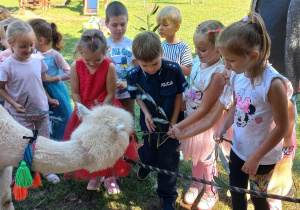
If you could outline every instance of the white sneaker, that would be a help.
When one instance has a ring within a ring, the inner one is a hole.
[[[219,200],[219,198],[218,193],[215,194],[211,191],[205,191],[200,201],[197,206],[197,209],[200,210],[211,210]]]
[[[189,205],[192,205],[195,201],[198,196],[202,190],[203,188],[203,186],[200,186],[194,183],[192,183],[189,188],[184,197],[184,202]]]

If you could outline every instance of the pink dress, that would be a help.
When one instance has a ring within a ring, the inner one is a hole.
[[[204,91],[209,85],[213,74],[218,73],[222,74],[223,72],[224,66],[220,58],[218,62],[211,66],[203,69],[200,68],[200,62],[197,56],[197,58],[193,60],[193,66],[190,78],[190,82],[191,86],[186,92],[187,115],[189,115],[200,106]],[[206,160],[207,157],[214,151],[215,143],[213,135],[217,130],[220,126],[224,116],[213,126],[213,127],[206,131],[182,142],[181,149],[184,154],[184,158],[187,162],[191,159],[193,165],[197,165],[198,162],[201,162],[209,164],[214,161],[214,152],[210,159]],[[217,107],[218,101],[212,108],[208,114],[201,120],[188,128],[188,130],[193,128],[199,124],[210,118],[210,117]],[[222,143],[227,148],[225,149],[228,153],[230,150],[230,145],[225,145],[229,143]],[[227,93],[228,91],[230,94],[230,88],[226,91],[226,95],[231,95]],[[229,135],[233,132],[229,131]],[[229,136],[228,139],[232,139]],[[223,91],[223,95],[225,94]]]
[[[81,100],[83,105],[90,109],[96,105],[95,98],[101,106],[107,94],[106,85],[106,78],[109,66],[112,61],[106,57],[103,61],[98,68],[93,74],[89,74],[89,72],[84,62],[80,59],[76,60],[76,65],[78,77],[79,78],[80,94]],[[103,176],[107,177],[112,176],[127,176],[130,172],[131,166],[132,165],[120,159],[119,159],[112,168],[108,168],[108,169],[91,173],[85,169],[81,169],[74,172],[65,173],[64,179],[76,178],[77,181],[87,181],[93,178]],[[63,140],[69,140],[72,133],[79,125],[81,122],[77,115],[77,111],[76,106],[67,124]],[[137,160],[136,142],[132,140],[124,154],[127,157],[131,159]],[[114,99],[112,103],[113,105],[118,107],[122,107],[118,100]]]

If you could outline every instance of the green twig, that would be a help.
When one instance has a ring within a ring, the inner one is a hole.
[[[159,108],[156,103],[154,102],[156,101],[150,100],[153,98],[149,96],[149,94],[144,91],[138,83],[136,83],[138,89],[145,94],[148,100],[154,105],[161,115],[163,115],[163,116],[168,123],[171,128],[172,128],[172,125],[165,114],[160,110],[160,106]]]

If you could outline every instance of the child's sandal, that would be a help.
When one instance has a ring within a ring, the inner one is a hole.
[[[46,174],[48,175],[43,175],[44,178],[53,184],[58,184],[60,181],[59,177],[55,174]]]
[[[116,182],[116,178],[114,177],[107,177],[109,178],[105,178],[104,183],[104,187],[105,187],[107,192],[109,195],[113,194],[117,194],[121,192],[119,187]]]
[[[87,188],[87,190],[99,190],[100,188],[101,177],[95,177],[97,178],[92,178],[89,182]]]

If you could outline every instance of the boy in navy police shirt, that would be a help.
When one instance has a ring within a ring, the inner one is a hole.
[[[128,88],[131,98],[136,100],[141,109],[140,116],[140,123],[142,131],[154,132],[167,132],[169,129],[169,124],[160,124],[160,130],[154,121],[153,123],[153,118],[165,119],[150,101],[141,97],[143,93],[137,87],[138,83],[144,91],[152,97],[158,107],[162,108],[171,124],[176,124],[182,100],[182,95],[187,85],[185,78],[179,65],[176,63],[162,59],[162,50],[160,40],[157,34],[148,31],[137,35],[133,41],[132,51],[135,57],[141,64],[130,71],[127,76]],[[157,148],[157,143],[158,135],[152,132],[150,143],[148,140],[148,135],[144,135],[144,144],[138,151],[141,161],[146,164],[171,171],[178,172],[179,152],[176,151],[179,144],[178,140],[170,138]],[[176,184],[177,179],[173,176],[164,175],[159,173],[157,178],[158,184],[157,194],[163,199],[164,203],[163,210],[175,209],[175,202],[178,195]],[[150,171],[143,168],[139,168],[137,175],[140,180],[145,180],[150,172]]]

